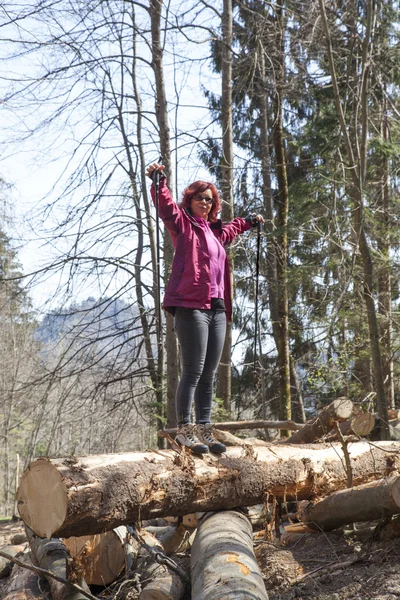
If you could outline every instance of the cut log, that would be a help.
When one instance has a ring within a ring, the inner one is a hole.
[[[329,433],[333,427],[335,422],[342,422],[350,419],[354,412],[354,405],[347,397],[342,397],[337,399],[327,406],[317,415],[303,426],[302,429],[294,433],[291,437],[284,441],[284,443],[291,444],[302,444],[311,443]]]
[[[248,511],[247,516],[251,523],[253,527],[257,527],[264,526],[267,520],[270,519],[271,515],[269,512],[268,507],[264,504],[259,504],[252,506],[248,507]]]
[[[206,516],[199,525],[191,553],[192,600],[268,600],[268,596],[253,550],[253,536],[252,527],[247,517],[236,511],[225,511]]]
[[[340,431],[343,436],[355,435],[359,437],[367,437],[375,427],[375,416],[370,413],[361,411],[351,417],[353,418],[346,421],[339,423],[339,427]],[[333,430],[325,437],[325,441],[335,441],[339,438],[337,432]]]
[[[88,585],[99,585],[104,586],[116,580],[123,570],[125,566],[125,540],[127,532],[126,527],[122,526],[105,533],[87,536],[65,538],[63,541],[72,558],[78,560],[83,572],[83,577]],[[137,553],[137,543],[133,542],[136,546]]]
[[[368,436],[374,427],[375,423],[375,419],[374,415],[368,412],[360,412],[356,414],[350,419],[339,424],[339,428],[343,436],[344,435],[349,435],[353,434],[362,437]]]
[[[147,527],[146,530],[154,535],[160,542],[166,555],[170,555],[179,551],[180,553],[189,547],[188,540],[190,533],[183,524],[176,527],[175,526],[159,527]]]
[[[249,452],[248,448],[228,448],[227,453],[220,456],[206,455],[196,458],[183,450],[179,453],[171,450],[153,452],[89,456],[78,459],[40,459],[31,464],[23,474],[17,498],[21,516],[27,525],[42,537],[66,537],[99,533],[121,525],[161,516],[177,516],[202,511],[209,511],[253,505],[264,501],[267,492],[280,499],[309,499],[346,486],[347,479],[343,450],[339,444],[304,446],[272,445],[268,447],[260,447]],[[400,444],[396,442],[381,442],[379,446],[360,441],[348,445],[355,486],[397,471],[396,458],[400,452]]]
[[[19,565],[14,565],[12,569],[10,577],[7,583],[7,587],[4,591],[1,597],[1,600],[46,600],[46,597],[39,587],[38,582],[39,579],[37,574]],[[20,560],[29,566],[33,566],[28,553]]]
[[[400,410],[396,409],[388,409],[388,419],[391,420],[400,420]]]
[[[41,568],[52,573],[65,580],[66,584],[58,581],[51,577],[46,577],[50,587],[52,600],[82,600],[88,600],[86,596],[74,588],[68,581],[71,575],[69,572],[70,568],[71,558],[64,544],[58,539],[42,539],[32,534],[28,531],[29,540],[33,563]],[[86,591],[90,591],[80,574],[74,574],[74,583],[76,583]]]
[[[298,513],[302,522],[312,529],[327,531],[335,529],[345,524],[363,521],[370,521],[385,518],[400,512],[400,477],[392,477],[363,485],[338,491],[317,503],[303,502],[299,504]]]
[[[13,562],[9,559],[8,559],[0,555],[0,579],[3,578],[8,577],[10,573],[13,566]],[[23,553],[27,545],[11,545],[9,546],[5,546],[1,548],[5,553],[12,557],[14,557],[21,553]]]
[[[296,423],[292,420],[280,421],[253,420],[249,421],[218,422],[214,425],[220,430],[227,431],[236,431],[250,429],[279,429],[292,430],[294,431],[302,429],[304,425],[300,423]],[[158,434],[162,436],[162,435],[166,434],[175,436],[177,432],[177,428],[172,428],[159,431]]]
[[[150,581],[143,589],[139,596],[139,600],[180,600],[183,598],[185,591],[185,584],[177,574],[166,567],[155,562],[149,559],[149,563],[144,572],[145,579]]]

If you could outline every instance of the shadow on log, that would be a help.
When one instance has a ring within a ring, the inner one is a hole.
[[[268,600],[268,596],[253,550],[253,534],[251,524],[246,516],[236,511],[223,511],[206,516],[200,524],[192,547],[191,562],[192,600]]]
[[[7,583],[7,587],[1,596],[1,600],[44,600],[45,597],[38,584],[39,579],[37,574],[19,565],[14,565],[11,572],[11,575]],[[32,564],[29,554],[26,554],[21,560],[30,567]]]
[[[8,577],[11,571],[13,566],[13,562],[9,559],[8,559],[0,555],[0,579]],[[26,545],[15,545],[5,546],[1,548],[6,554],[12,557],[15,557],[24,552]]]
[[[56,580],[50,576],[46,576],[51,590],[51,596],[52,600],[87,600],[87,596],[79,591],[71,585],[68,581],[71,576],[70,570],[71,558],[64,544],[58,539],[41,539],[28,530],[28,535],[33,561],[36,566],[49,571],[60,578],[66,580],[64,583]],[[81,576],[74,573],[74,583],[77,583],[86,592],[91,592]]]

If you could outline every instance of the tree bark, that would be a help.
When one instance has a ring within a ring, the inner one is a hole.
[[[300,503],[298,511],[301,521],[306,524],[310,529],[327,531],[335,529],[345,524],[361,521],[369,521],[386,518],[400,512],[400,477],[395,476],[387,479],[376,481],[356,487],[335,492],[326,498],[315,504],[307,501]]]
[[[41,458],[30,465],[23,474],[17,498],[20,514],[27,525],[42,537],[67,537],[94,534],[114,528],[122,524],[130,524],[159,516],[177,516],[203,511],[224,510],[240,506],[250,506],[264,501],[266,493],[282,498],[310,499],[319,494],[325,494],[348,485],[343,449],[337,444],[295,447],[284,444],[272,444],[258,449],[229,448],[220,458],[209,454],[198,458],[185,452],[168,451],[90,456],[72,459],[55,459]],[[348,443],[353,480],[357,484],[383,477],[396,470],[396,456],[400,449],[399,442],[381,442],[378,447],[367,442]]]
[[[200,524],[192,547],[191,560],[192,600],[214,600],[220,598],[226,600],[268,600],[268,596],[253,550],[253,535],[251,523],[245,515],[235,511],[225,511],[206,516]]]
[[[310,443],[322,437],[331,431],[335,422],[340,422],[348,420],[352,415],[354,410],[354,406],[352,402],[346,398],[342,397],[337,399],[325,408],[310,421],[305,424],[301,429],[293,434],[286,442],[290,444],[301,444]]]

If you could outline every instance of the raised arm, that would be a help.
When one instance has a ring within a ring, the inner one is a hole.
[[[158,209],[160,217],[165,225],[172,234],[179,234],[182,229],[182,212],[173,199],[167,185],[167,181],[163,173],[165,166],[155,163],[150,165],[146,171],[147,176],[152,179],[153,174],[157,169],[160,173],[159,186]],[[154,181],[151,187],[151,195],[154,205],[156,193]]]

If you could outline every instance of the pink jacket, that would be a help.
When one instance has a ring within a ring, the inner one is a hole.
[[[159,189],[159,215],[170,232],[175,251],[171,273],[164,296],[163,307],[171,312],[171,307],[183,307],[197,309],[210,309],[210,274],[208,250],[204,231],[188,211],[177,206],[172,197],[166,183],[166,179],[161,179]],[[216,238],[225,246],[232,242],[235,237],[251,228],[251,223],[242,218],[235,218],[231,223],[224,224],[219,220],[211,225],[211,229]],[[229,264],[226,258],[224,279],[225,287],[224,299],[226,308],[227,319],[230,321],[232,317],[232,305]],[[155,196],[155,188],[152,184],[151,193],[154,202]]]

